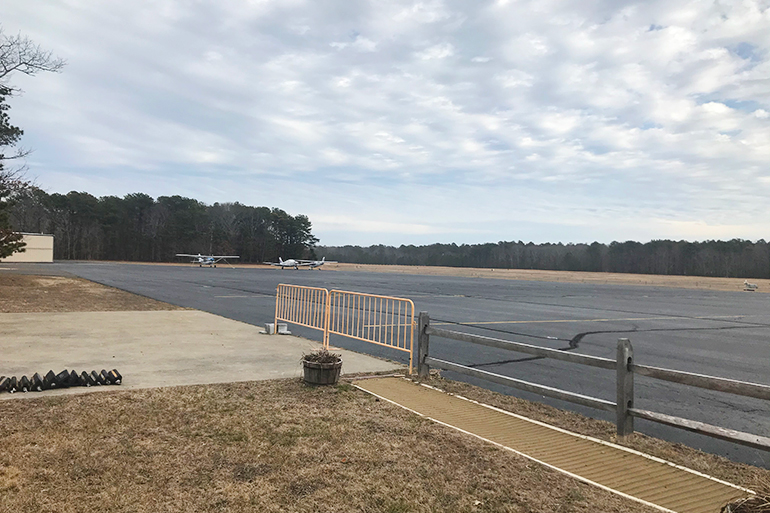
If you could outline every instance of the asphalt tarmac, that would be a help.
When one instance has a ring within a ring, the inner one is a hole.
[[[614,359],[618,337],[630,338],[638,363],[770,385],[770,294],[634,286],[558,283],[318,270],[284,270],[265,268],[216,268],[100,263],[54,263],[36,267],[45,272],[66,272],[142,295],[257,325],[273,321],[276,284],[286,283],[411,298],[418,311],[429,311],[432,323],[443,327]],[[613,401],[615,392],[614,372],[432,337],[430,355],[485,370]],[[770,436],[770,404],[765,401],[678,385],[636,376],[634,406],[764,436]],[[729,457],[733,460],[770,468],[770,453],[636,419],[636,431]],[[465,380],[498,391],[612,421],[614,415],[445,372],[448,377]],[[407,354],[358,341],[333,336],[332,345],[406,362]],[[293,333],[320,341],[320,332],[292,326]]]

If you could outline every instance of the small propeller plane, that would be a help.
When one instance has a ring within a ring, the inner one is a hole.
[[[288,259],[285,261],[279,256],[279,263],[269,262],[263,262],[266,264],[274,266],[280,266],[282,270],[286,267],[292,267],[296,270],[300,264],[299,260],[292,259]]]
[[[326,263],[326,257],[324,257],[320,260],[300,260],[300,262],[306,262],[306,263],[302,265],[306,265],[311,268],[310,269],[311,271],[317,267],[320,267]]]
[[[315,268],[319,268],[325,264],[323,263],[333,263],[331,262],[326,262],[324,257],[320,260],[313,260],[291,259],[283,260],[279,256],[279,262],[265,262],[265,264],[276,266],[280,266],[282,270],[287,267],[292,267],[297,271],[299,267],[307,267],[311,270]]]
[[[187,257],[192,258],[191,264],[197,263],[201,267],[205,266],[217,268],[217,263],[223,261],[229,265],[228,259],[238,259],[240,256],[229,256],[207,255],[201,255],[200,253],[196,255],[190,254],[176,254],[177,257]]]

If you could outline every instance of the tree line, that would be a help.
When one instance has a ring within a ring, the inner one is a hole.
[[[350,263],[524,269],[752,278],[770,278],[770,242],[743,240],[691,242],[686,241],[656,240],[646,243],[630,241],[622,242],[581,244],[504,242],[468,245],[447,244],[387,246],[317,246],[318,240],[312,233],[312,224],[306,215],[293,216],[278,208],[256,207],[233,203],[207,205],[195,199],[178,196],[161,196],[156,199],[141,193],[97,198],[88,193],[73,191],[67,194],[49,194],[39,188],[29,187],[16,193],[10,212],[10,223],[15,231],[54,234],[54,259],[151,261],[174,261],[176,253],[239,255],[242,262],[274,261],[278,258],[316,258],[317,253],[331,260]]]
[[[370,246],[317,247],[317,251],[328,259],[352,263],[492,268],[576,271],[751,278],[770,278],[770,243],[763,240],[753,241],[734,239],[729,241],[711,241],[697,242],[657,240],[646,243],[630,241],[622,242],[582,244],[503,242],[471,245],[439,244],[421,246],[405,245],[398,247],[380,245]]]
[[[207,205],[195,199],[178,196],[162,196],[155,199],[143,193],[129,194],[122,197],[113,196],[95,197],[89,193],[72,191],[67,194],[49,194],[38,188],[30,187],[16,194],[10,213],[10,223],[19,232],[54,234],[54,259],[116,260],[160,262],[176,260],[175,253],[239,255],[242,262],[274,261],[279,256],[301,258],[307,256],[314,257],[313,247],[319,240],[312,235],[310,219],[304,215],[293,216],[278,208],[246,206],[237,202]]]

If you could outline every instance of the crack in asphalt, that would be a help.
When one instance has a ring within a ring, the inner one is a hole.
[[[465,295],[464,298],[475,299],[480,299],[490,301],[501,301],[538,306],[544,306],[573,309],[577,308],[587,310],[616,312],[621,313],[639,315],[663,315],[665,314],[660,312],[642,312],[634,310],[616,309],[604,307],[594,307],[587,305],[568,305],[556,303],[535,301],[526,301],[503,297],[497,298],[472,295]],[[677,318],[702,321],[707,320],[711,320],[717,322],[730,322],[738,324],[750,324],[760,327],[770,327],[770,324],[754,323],[750,321],[742,321],[738,320],[730,321],[706,317],[701,317],[697,318],[692,316],[672,314],[667,311],[666,316]]]
[[[219,285],[214,285],[212,286],[221,289],[236,291],[241,292],[245,292],[260,296],[271,297],[275,297],[275,290],[270,290],[265,292],[258,290],[253,290],[239,287]]]
[[[468,323],[464,323],[436,318],[432,318],[431,320],[438,322],[475,328],[488,331],[508,334],[521,336],[544,340],[558,340],[566,342],[570,340],[556,337],[543,336],[511,331],[498,328],[494,328],[486,326],[482,326]]]
[[[626,333],[663,332],[700,331],[711,331],[741,329],[748,329],[756,327],[766,327],[769,325],[759,324],[739,326],[704,327],[682,328],[658,328],[640,329],[635,324],[632,329],[618,330],[599,330],[582,332],[577,334],[570,339],[568,347],[556,348],[556,350],[565,351],[570,351],[578,348],[581,341],[588,335],[605,334],[613,333],[617,334]],[[523,358],[502,360],[468,365],[473,368],[489,366],[502,365],[510,363],[517,363],[544,359],[547,357],[539,356],[533,356]],[[503,330],[497,330],[491,329],[491,331],[496,331],[513,334],[513,332],[507,332]],[[487,329],[479,326],[471,326],[483,329]],[[536,338],[547,338],[537,336]],[[556,340],[564,340],[566,339],[554,339]],[[552,337],[547,339],[554,340]],[[472,325],[462,324],[468,326]]]

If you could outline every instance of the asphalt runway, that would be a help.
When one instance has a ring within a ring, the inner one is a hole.
[[[673,288],[520,281],[319,270],[284,270],[264,268],[217,268],[99,263],[54,263],[39,267],[50,272],[68,272],[94,281],[179,305],[198,309],[259,326],[274,319],[276,284],[285,283],[411,298],[418,311],[428,311],[433,323],[444,327],[614,359],[618,337],[630,338],[638,363],[770,385],[770,294],[711,291]],[[615,372],[542,359],[518,353],[431,337],[431,356],[566,390],[615,401]],[[768,402],[664,382],[636,376],[634,406],[764,436],[770,436],[770,406]],[[636,419],[636,431],[770,469],[770,453]],[[615,415],[448,373],[447,377],[464,380],[494,390],[612,421]],[[340,337],[332,337],[332,345],[407,362],[407,354]],[[291,325],[292,333],[320,341],[320,332]]]

